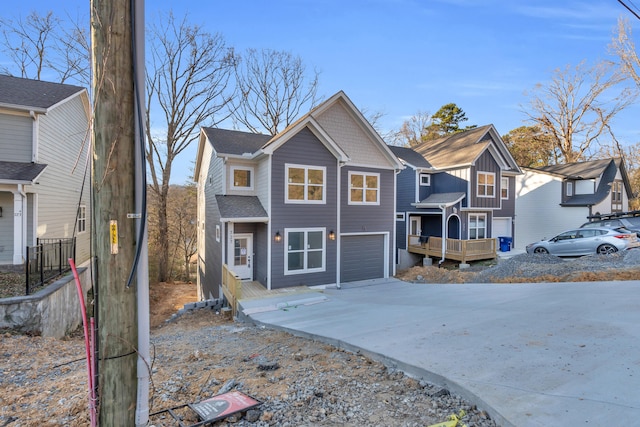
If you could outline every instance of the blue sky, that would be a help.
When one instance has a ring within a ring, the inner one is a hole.
[[[403,121],[419,111],[435,113],[442,105],[453,102],[464,110],[469,120],[465,124],[494,124],[500,135],[525,124],[526,92],[551,78],[553,70],[585,61],[589,63],[608,58],[608,47],[619,16],[627,17],[638,39],[640,22],[615,0],[414,0],[246,0],[184,1],[154,0],[145,4],[148,23],[171,8],[178,17],[187,13],[190,23],[202,25],[208,32],[220,32],[229,44],[241,52],[247,48],[286,50],[300,56],[308,67],[321,71],[319,93],[326,98],[342,89],[360,109],[385,114],[378,124],[386,131],[399,128]],[[89,1],[69,0],[58,2],[26,0],[14,5],[12,16],[26,16],[32,9],[42,13],[52,9],[57,15],[88,13]],[[640,141],[640,104],[623,113],[614,123],[614,130],[622,142],[630,144]],[[182,183],[187,177],[195,156],[195,145],[182,155],[173,171],[173,182]]]

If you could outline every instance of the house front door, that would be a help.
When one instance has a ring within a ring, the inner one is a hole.
[[[232,266],[232,271],[243,280],[253,280],[253,234],[235,234],[233,240],[232,254],[230,254],[232,259],[230,263]]]

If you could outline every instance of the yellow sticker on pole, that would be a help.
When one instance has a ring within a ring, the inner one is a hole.
[[[117,254],[118,252],[118,239],[117,220],[111,220],[110,223],[110,234],[111,250],[111,254]]]

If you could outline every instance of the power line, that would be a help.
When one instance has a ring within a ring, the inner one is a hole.
[[[635,11],[623,1],[622,0],[618,0],[618,2],[622,5],[638,19],[640,20],[640,15],[639,13]],[[638,7],[634,5],[632,1],[630,0],[627,1],[637,10],[638,10]]]

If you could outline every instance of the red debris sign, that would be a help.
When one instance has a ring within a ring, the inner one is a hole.
[[[198,403],[189,404],[189,407],[199,415],[204,422],[211,422],[224,418],[238,412],[242,412],[252,408],[258,406],[261,402],[246,395],[238,391],[233,391],[224,393],[202,401]]]

